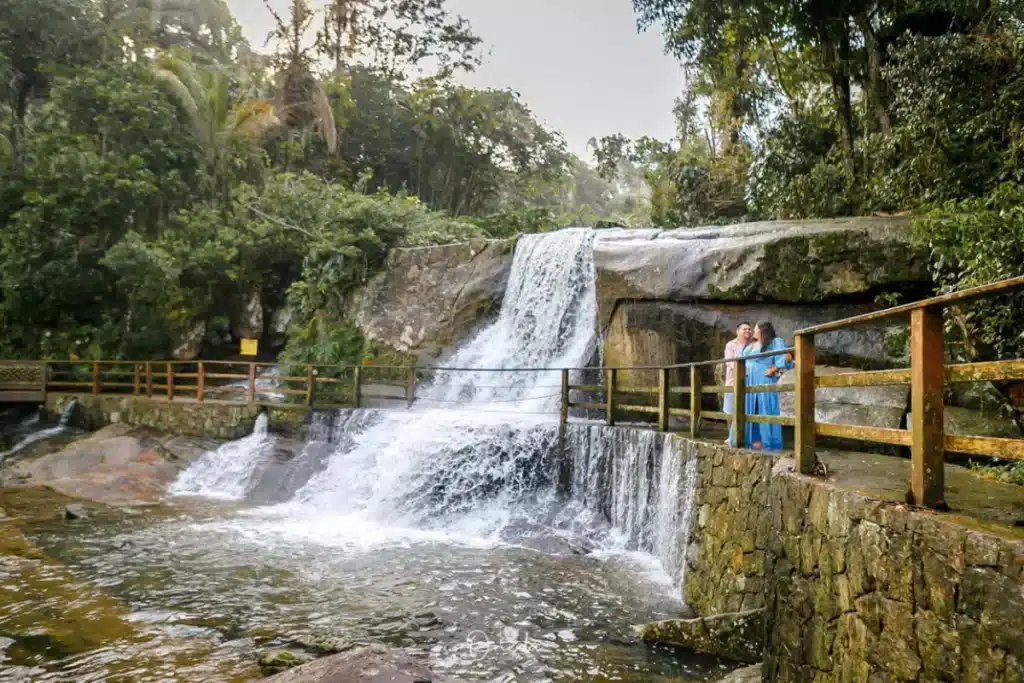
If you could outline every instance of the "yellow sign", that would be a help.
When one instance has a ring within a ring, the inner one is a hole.
[[[258,340],[254,339],[241,339],[241,349],[240,354],[244,356],[258,356]]]

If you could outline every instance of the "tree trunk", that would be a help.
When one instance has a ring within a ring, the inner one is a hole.
[[[822,27],[822,44],[831,78],[832,89],[835,102],[840,131],[840,144],[845,156],[844,163],[848,172],[853,173],[853,151],[854,139],[850,68],[850,40],[848,22],[843,20],[841,34],[836,36],[830,35],[827,27]]]
[[[731,151],[740,145],[741,130],[746,114],[742,97],[739,92],[739,85],[744,82],[749,64],[743,54],[742,45],[738,45],[734,56],[733,67],[733,75],[734,83],[733,92],[729,106],[729,114],[730,118],[728,125],[727,151]]]
[[[12,150],[14,167],[20,171],[24,165],[24,127],[31,90],[31,86],[25,79],[19,79],[15,94],[15,105],[12,111],[12,116],[10,132],[10,143]]]
[[[867,54],[867,81],[865,85],[865,96],[867,108],[868,120],[873,121],[876,131],[887,135],[891,129],[891,123],[884,91],[885,86],[882,75],[882,66],[883,56],[868,14],[861,13],[856,16],[856,23],[864,38],[865,49]]]

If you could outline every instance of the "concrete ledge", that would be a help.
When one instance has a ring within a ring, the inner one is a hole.
[[[308,408],[299,405],[263,406],[256,404],[240,404],[212,401],[198,402],[186,399],[172,401],[145,397],[50,393],[46,400],[46,411],[59,416],[72,399],[77,399],[78,405],[72,417],[71,425],[93,431],[112,424],[124,424],[147,427],[174,434],[222,439],[238,439],[251,433],[256,417],[262,412],[268,412],[271,430],[291,432],[302,428],[307,422]]]
[[[641,638],[647,643],[678,646],[712,654],[744,663],[759,663],[762,659],[765,609],[690,619],[670,620],[649,623],[641,630]]]

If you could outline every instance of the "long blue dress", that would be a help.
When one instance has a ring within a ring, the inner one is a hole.
[[[792,362],[786,362],[785,354],[781,353],[776,355],[746,360],[746,386],[753,386],[775,384],[780,380],[777,374],[771,377],[764,376],[768,368],[790,369],[794,366]],[[764,450],[779,450],[783,449],[782,430],[781,425],[772,425],[747,422],[745,429],[745,444],[748,448],[758,441]],[[746,415],[780,415],[778,392],[752,393],[745,396]],[[762,353],[760,343],[754,343],[746,347],[740,355],[744,358]],[[765,351],[780,351],[786,348],[785,342],[776,336]],[[730,445],[735,445],[734,432],[730,432]]]

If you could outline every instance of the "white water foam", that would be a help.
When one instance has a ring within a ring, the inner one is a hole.
[[[191,495],[231,501],[243,499],[248,491],[260,464],[267,455],[272,453],[273,439],[268,433],[268,418],[266,413],[261,413],[257,418],[253,432],[241,440],[226,443],[216,450],[204,454],[168,488],[171,495]]]
[[[679,585],[686,544],[680,530],[688,525],[696,463],[683,463],[679,453],[653,433],[578,427],[570,433],[587,435],[585,445],[576,437],[569,503],[557,496],[563,462],[556,419],[560,396],[561,371],[524,372],[532,368],[582,367],[595,353],[596,306],[592,230],[571,230],[521,237],[499,317],[445,363],[471,372],[439,372],[430,386],[420,387],[413,411],[357,411],[344,419],[341,434],[318,418],[310,440],[332,441],[327,464],[284,504],[250,511],[247,519],[227,521],[222,527],[258,543],[309,542],[352,550],[371,550],[382,546],[440,542],[480,546],[507,541],[510,529],[529,536],[534,528],[566,530],[591,541],[597,553],[639,553],[638,563],[654,572],[652,556],[666,569],[665,583]],[[172,489],[174,493],[240,499],[258,487],[259,460],[269,458],[263,439],[255,435],[209,454],[182,476]]]
[[[0,466],[8,458],[30,446],[41,441],[68,433],[71,429],[70,424],[78,403],[73,397],[64,408],[56,426],[36,431],[31,431],[40,421],[40,416],[38,412],[26,418],[20,427],[30,433],[5,452],[0,452]]]

